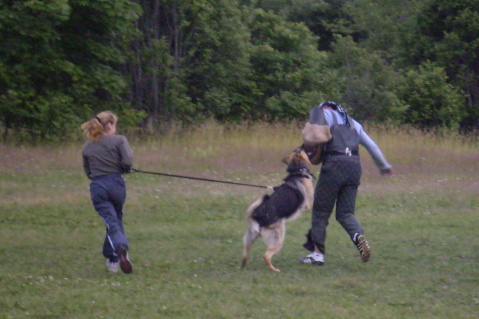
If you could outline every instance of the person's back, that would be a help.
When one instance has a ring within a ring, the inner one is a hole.
[[[350,118],[346,121],[339,112],[332,110],[332,125],[328,123],[330,126],[331,135],[332,137],[330,141],[325,145],[323,150],[325,155],[330,154],[336,153],[350,155],[358,155],[359,150],[359,146],[360,140],[358,132],[354,128],[354,121]]]
[[[87,141],[83,149],[84,167],[86,175],[90,178],[106,175],[115,174],[121,174],[130,172],[132,167],[132,154],[126,138],[121,135],[106,135],[101,137],[98,141]]]

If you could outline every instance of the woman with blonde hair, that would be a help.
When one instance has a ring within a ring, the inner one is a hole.
[[[91,200],[95,209],[103,220],[106,226],[106,234],[103,246],[103,254],[106,259],[106,267],[113,272],[117,272],[119,267],[125,273],[132,273],[132,267],[128,256],[129,244],[125,234],[123,224],[123,208],[126,197],[126,189],[125,180],[122,175],[131,172],[133,157],[129,144],[125,136],[116,134],[116,126],[118,119],[116,115],[110,111],[103,111],[90,120],[82,124],[81,128],[88,140],[84,145],[82,153],[84,170],[87,177],[91,180],[90,187]]]

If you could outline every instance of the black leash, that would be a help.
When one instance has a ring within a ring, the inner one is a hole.
[[[171,174],[167,173],[153,172],[145,171],[133,168],[132,171],[134,172],[146,174],[150,174],[155,175],[172,177],[181,178],[204,181],[221,183],[245,186],[261,188],[264,188],[273,189],[273,186],[268,186],[249,184],[241,183],[226,181],[216,180],[204,178],[195,177],[179,175]]]

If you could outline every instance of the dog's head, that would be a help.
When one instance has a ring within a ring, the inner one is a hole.
[[[282,161],[287,165],[288,165],[288,169],[291,166],[296,167],[294,166],[298,167],[300,166],[305,167],[309,170],[311,170],[312,165],[307,154],[304,149],[302,145],[292,151],[292,153],[285,157],[284,157]]]

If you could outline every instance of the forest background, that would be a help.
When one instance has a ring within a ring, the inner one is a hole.
[[[304,121],[310,108],[325,100],[334,100],[344,105],[350,114],[362,122],[413,126],[424,130],[451,129],[460,132],[476,132],[479,127],[479,2],[475,0],[256,0],[120,0],[112,1],[90,0],[3,0],[0,5],[0,124],[4,141],[39,142],[76,140],[80,138],[79,125],[102,110],[113,110],[120,116],[122,129],[132,129],[141,134],[163,133],[176,126],[190,126],[212,118],[222,123]]]

